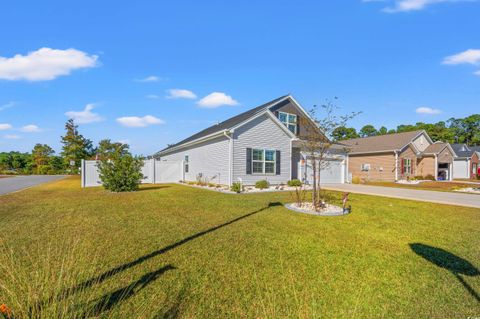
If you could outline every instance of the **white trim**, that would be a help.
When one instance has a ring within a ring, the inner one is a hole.
[[[294,179],[293,178],[292,164],[293,152],[293,139],[291,139],[290,142],[290,163],[289,167],[290,171],[290,180]]]
[[[389,150],[374,151],[368,152],[348,152],[349,155],[361,155],[368,154],[385,153],[396,153],[398,150],[391,149]],[[348,146],[345,147],[348,148]]]
[[[434,177],[436,181],[438,178],[438,163],[437,154],[434,154],[434,160],[435,166],[435,170],[434,171],[435,175]]]
[[[224,131],[224,136],[226,136],[229,140],[229,152],[228,156],[229,160],[229,168],[228,181],[230,187],[232,185],[232,181],[233,163],[233,137],[228,134],[228,133]]]

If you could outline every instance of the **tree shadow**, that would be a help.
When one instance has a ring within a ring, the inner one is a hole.
[[[95,317],[101,314],[106,311],[108,311],[120,303],[132,297],[151,283],[160,277],[164,272],[175,269],[176,268],[170,264],[155,271],[148,273],[144,275],[134,282],[127,286],[118,289],[101,297],[96,301],[93,302],[93,305],[86,307],[87,311],[82,317]]]
[[[272,207],[281,206],[283,205],[279,202],[270,202],[267,206],[236,218],[224,223],[187,237],[181,240],[157,250],[131,261],[111,269],[97,276],[91,278],[75,286],[68,288],[59,294],[60,297],[52,298],[36,306],[40,308],[56,300],[65,299],[78,292],[97,284],[99,284],[111,277],[119,273],[129,269],[150,259],[165,253],[198,238],[222,228],[259,213]]]
[[[419,243],[412,243],[414,244],[409,244],[410,248],[418,255],[437,266],[445,269],[452,273],[460,282],[469,293],[480,303],[480,296],[460,275],[470,276],[472,277],[480,275],[480,271],[471,263],[467,260],[451,253],[443,249],[426,245]]]
[[[136,191],[141,191],[139,192],[146,191],[151,191],[160,189],[169,188],[172,186],[164,185],[157,185],[155,186],[141,187]]]

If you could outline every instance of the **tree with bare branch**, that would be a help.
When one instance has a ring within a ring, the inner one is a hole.
[[[303,118],[300,119],[300,124],[303,132],[300,143],[302,152],[306,154],[306,162],[310,164],[312,172],[312,203],[317,211],[323,207],[323,197],[321,189],[321,171],[329,167],[331,160],[333,150],[335,149],[346,152],[345,148],[337,144],[335,139],[332,137],[332,133],[340,127],[345,127],[347,122],[359,114],[359,112],[354,112],[340,116],[335,114],[338,108],[336,104],[329,100],[319,106],[315,104],[309,113],[311,119]],[[311,125],[311,120],[317,125]]]

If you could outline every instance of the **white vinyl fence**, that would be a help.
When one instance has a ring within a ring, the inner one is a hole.
[[[184,179],[184,165],[183,161],[163,161],[152,159],[144,160],[144,165],[142,168],[142,173],[144,176],[142,183],[148,184],[171,183],[178,182]],[[99,176],[99,173],[96,160],[82,160],[81,173],[81,187],[88,187],[101,186],[102,182]]]

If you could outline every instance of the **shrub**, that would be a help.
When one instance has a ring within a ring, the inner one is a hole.
[[[239,182],[234,182],[231,186],[231,191],[238,193],[241,193],[243,191],[243,187],[241,183]]]
[[[269,187],[270,186],[268,181],[266,180],[260,180],[255,183],[255,188],[260,189],[265,189]]]
[[[416,176],[412,179],[417,180],[422,180],[425,178],[423,176],[419,175]]]
[[[433,175],[429,174],[423,177],[425,178],[423,179],[428,180],[435,181],[435,177]]]
[[[287,182],[288,186],[294,187],[298,187],[302,186],[302,182],[301,181],[297,179],[292,179],[294,180],[291,180]]]
[[[352,184],[360,184],[360,177],[356,176],[355,175],[352,179]]]
[[[99,166],[100,178],[102,181],[104,188],[113,192],[119,192],[134,191],[138,190],[140,182],[144,177],[141,171],[143,165],[143,161],[140,157],[135,157],[130,154],[125,154],[112,157],[111,159],[104,159],[100,161]]]

